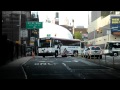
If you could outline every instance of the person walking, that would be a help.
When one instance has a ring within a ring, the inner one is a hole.
[[[33,47],[32,52],[32,57],[35,58],[35,51]]]

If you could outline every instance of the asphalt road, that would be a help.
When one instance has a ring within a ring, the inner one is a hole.
[[[79,57],[80,58],[76,57],[56,57],[58,58],[52,57],[47,57],[43,58],[43,57],[38,56],[36,57],[35,58],[28,61],[24,64],[22,65],[26,79],[120,79],[120,72],[119,72],[112,68],[107,67],[93,63],[94,62],[90,62],[87,60],[85,60]]]

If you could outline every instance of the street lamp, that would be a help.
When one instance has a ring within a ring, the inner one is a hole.
[[[19,28],[19,44],[21,44],[21,38],[20,34],[21,30],[21,15],[22,11],[20,11],[19,18],[19,26],[18,24]]]
[[[73,36],[74,34],[74,19],[72,19],[73,25]]]

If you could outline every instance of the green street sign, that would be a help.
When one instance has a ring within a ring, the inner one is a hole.
[[[26,29],[38,29],[43,28],[43,22],[30,21],[27,21],[26,24]]]

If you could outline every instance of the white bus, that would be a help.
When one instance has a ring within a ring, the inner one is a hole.
[[[81,46],[83,47],[83,44],[80,43],[82,42],[78,39],[64,39],[52,37],[45,37],[43,38],[39,38],[38,41],[38,56],[44,56],[42,57],[49,56],[53,56],[57,57],[59,55],[63,56],[61,57],[68,56],[73,56],[81,54],[81,49],[82,51]]]
[[[116,56],[120,55],[120,41],[107,41],[105,44],[105,46],[103,52],[104,55]]]

